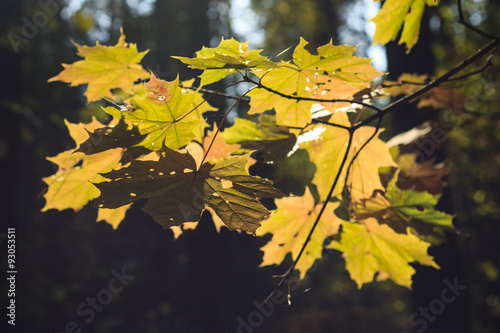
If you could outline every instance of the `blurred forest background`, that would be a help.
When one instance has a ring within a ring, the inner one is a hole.
[[[333,39],[334,43],[359,45],[359,56],[376,56],[375,64],[394,79],[402,73],[436,74],[450,68],[485,43],[485,39],[457,24],[457,1],[443,0],[439,6],[426,9],[420,41],[407,57],[403,47],[391,42],[386,48],[370,48],[373,26],[365,24],[378,7],[369,0],[144,0],[61,0],[57,2],[33,0],[1,0],[0,5],[0,71],[3,83],[0,93],[1,234],[9,227],[16,227],[17,245],[16,332],[64,332],[67,322],[74,321],[83,332],[194,332],[236,332],[239,317],[245,319],[276,285],[273,275],[283,273],[287,266],[258,268],[262,255],[258,248],[268,240],[223,230],[218,234],[207,215],[196,230],[187,231],[175,242],[171,230],[164,230],[137,207],[128,212],[126,218],[116,230],[104,222],[95,223],[96,210],[89,205],[77,213],[67,210],[42,212],[44,184],[40,179],[54,173],[53,165],[45,159],[73,146],[63,121],[89,122],[92,116],[106,120],[99,104],[86,105],[82,87],[72,88],[62,83],[46,83],[62,70],[61,63],[71,63],[79,59],[72,42],[94,46],[96,40],[108,45],[115,45],[122,26],[129,42],[137,43],[140,51],[150,49],[142,63],[162,79],[189,79],[197,74],[169,56],[191,56],[203,46],[217,46],[221,38],[250,39],[251,47],[262,47],[269,57],[297,44],[300,35],[316,47]],[[441,296],[445,279],[467,286],[466,290],[426,327],[425,332],[500,332],[500,254],[499,250],[500,227],[500,60],[494,57],[493,65],[482,73],[455,84],[470,100],[454,112],[409,109],[395,112],[386,137],[410,129],[426,120],[437,121],[449,137],[431,157],[449,167],[448,186],[440,203],[440,209],[457,214],[454,223],[460,232],[448,235],[448,243],[429,249],[442,270],[418,266],[411,292],[388,281],[369,284],[358,290],[346,271],[340,254],[329,255],[292,295],[292,305],[278,308],[255,332],[413,332],[422,327],[409,325],[411,315]],[[114,270],[123,270],[136,278],[88,323],[76,312],[77,306],[108,286]],[[465,15],[474,26],[493,34],[500,32],[500,3],[496,0],[465,0]],[[9,32],[22,36],[23,25],[36,19],[39,25],[29,38],[12,43]],[[7,289],[4,276],[1,307],[5,310]],[[6,257],[1,255],[2,272],[6,271]],[[223,109],[226,102],[222,99],[214,103]],[[274,171],[267,167],[260,170],[272,175]],[[46,23],[39,17],[48,10]],[[221,120],[222,112],[209,117]],[[2,239],[2,254],[6,245]]]

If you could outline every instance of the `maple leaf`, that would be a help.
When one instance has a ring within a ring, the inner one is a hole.
[[[290,132],[288,128],[276,125],[276,121],[275,116],[271,115],[261,114],[259,117],[259,124],[243,118],[236,117],[233,125],[222,132],[221,136],[225,139],[227,143],[238,143],[242,146],[241,152],[248,152],[257,150],[263,152],[264,161],[270,161],[279,160],[285,158],[296,142],[296,136]]]
[[[355,93],[370,86],[371,81],[382,74],[370,65],[371,59],[354,57],[352,54],[356,48],[351,46],[336,46],[330,43],[317,48],[318,54],[314,55],[305,49],[307,42],[302,37],[299,44],[295,49],[293,55],[293,63],[281,62],[277,68],[273,68],[265,72],[252,72],[260,77],[260,82],[263,86],[288,96],[323,99],[351,99]],[[311,122],[311,108],[315,102],[286,98],[263,88],[256,87],[247,94],[251,97],[249,114],[261,113],[273,107],[276,111],[276,123],[283,126],[302,127]],[[338,106],[349,105],[344,103]]]
[[[296,195],[303,195],[307,187],[311,188],[313,179],[316,171],[316,165],[310,161],[308,152],[304,149],[298,149],[284,159],[274,163],[273,180],[275,185],[281,189],[285,193],[292,193]]]
[[[421,21],[426,4],[429,6],[437,6],[440,0],[386,0],[382,7],[375,17],[369,21],[376,23],[376,29],[374,37],[374,44],[379,43],[386,44],[390,41],[395,40],[402,26],[403,30],[398,44],[406,43],[408,53],[418,40]]]
[[[443,163],[435,164],[433,160],[428,160],[418,164],[416,162],[417,154],[401,154],[397,159],[397,163],[400,169],[397,183],[397,187],[403,190],[412,189],[418,191],[425,191],[435,195],[442,193],[444,185],[443,178],[448,174],[449,170]]]
[[[396,186],[397,176],[387,185],[386,196],[391,204],[391,208],[400,215],[407,216],[438,226],[448,228],[453,228],[452,220],[454,216],[436,210],[435,207],[441,195],[434,195],[425,191],[407,190],[402,190]]]
[[[248,42],[240,43],[234,39],[224,40],[223,37],[218,47],[214,48],[204,48],[196,53],[196,58],[178,57],[173,58],[180,60],[191,68],[205,70],[200,76],[202,86],[207,85],[220,80],[227,76],[249,68],[259,66],[259,68],[266,68],[277,66],[259,53],[263,50],[248,50]]]
[[[388,146],[378,138],[379,131],[376,135],[362,150],[354,161],[347,180],[346,175],[349,163],[346,163],[340,174],[339,180],[333,192],[333,197],[341,194],[345,183],[350,188],[351,196],[353,200],[371,196],[374,190],[384,190],[379,174],[379,167],[397,166],[390,155]],[[303,143],[300,147],[308,151],[311,161],[316,164],[316,173],[313,182],[317,187],[321,200],[325,200],[337,173],[339,172],[342,160],[346,152],[350,132],[342,128],[327,126],[319,139]],[[374,127],[363,127],[355,131],[350,150],[348,154],[347,162],[351,161],[359,150],[375,131]],[[336,112],[331,118],[329,122],[344,126],[351,126],[346,114],[342,112]]]
[[[288,253],[291,253],[293,261],[296,259],[321,209],[322,204],[314,205],[314,199],[307,188],[303,197],[288,197],[276,200],[277,210],[267,219],[262,222],[263,226],[256,231],[257,236],[263,236],[269,233],[273,235],[271,240],[260,249],[265,252],[261,266],[278,265],[282,263]],[[301,279],[305,277],[306,272],[311,268],[315,260],[322,258],[323,245],[326,238],[336,234],[342,221],[334,214],[334,210],[341,204],[329,202],[304,252],[294,268],[299,269]]]
[[[133,204],[129,204],[117,208],[115,209],[107,209],[99,208],[98,211],[98,215],[96,221],[96,222],[103,221],[104,221],[109,224],[114,228],[112,229],[116,229],[120,223],[124,220],[126,213],[131,206]]]
[[[155,221],[165,228],[199,220],[202,212],[207,205],[211,207],[230,230],[238,229],[252,233],[260,226],[260,221],[269,214],[267,209],[255,198],[260,197],[280,197],[284,194],[272,187],[272,182],[255,176],[250,176],[245,169],[245,165],[249,156],[245,155],[206,162],[197,168],[195,160],[189,153],[183,153],[172,150],[164,146],[160,151],[160,157],[158,161],[132,161],[129,166],[102,175],[112,181],[95,184],[102,193],[96,200],[96,204],[101,208],[116,208],[144,198],[149,198],[143,209],[153,217]]]
[[[399,232],[404,232],[408,227],[422,238],[434,244],[442,243],[445,239],[444,230],[454,230],[452,222],[454,216],[434,209],[440,196],[431,194],[425,191],[403,190],[397,187],[398,172],[393,178],[389,183],[385,195],[380,192],[376,192],[373,197],[367,199],[363,199],[358,203],[354,205],[355,218],[359,220],[374,217],[380,222],[389,224],[391,228]]]
[[[362,127],[355,132],[351,149],[352,155],[349,160],[352,160],[357,152],[363,147],[361,151],[354,161],[346,183],[350,191],[351,198],[356,201],[362,198],[370,197],[375,190],[383,190],[384,188],[379,175],[379,169],[387,167],[397,167],[389,151],[387,144],[378,138],[379,134],[384,130],[378,130],[374,138],[363,148],[364,143],[373,135],[376,129],[372,127]]]
[[[83,84],[89,84],[85,93],[88,102],[96,101],[106,97],[113,98],[112,89],[120,88],[125,92],[129,94],[133,93],[133,86],[135,81],[148,78],[149,74],[138,64],[148,51],[138,52],[136,44],[129,44],[125,42],[125,36],[121,30],[121,35],[118,42],[115,46],[101,46],[98,41],[93,47],[79,45],[74,43],[78,50],[78,55],[85,58],[72,64],[63,64],[64,70],[56,76],[48,80],[49,82],[56,81],[60,81],[68,83],[72,86],[77,86]]]
[[[398,284],[410,288],[412,283],[411,278],[415,271],[408,263],[415,262],[436,268],[440,268],[426,252],[430,245],[409,232],[405,234],[398,234],[388,226],[384,224],[378,224],[374,217],[360,221],[362,224],[347,222],[343,222],[340,242],[334,241],[327,247],[342,251],[346,261],[346,267],[351,277],[355,281],[359,289],[364,283],[372,282],[376,273],[382,273]]]
[[[100,192],[90,181],[98,181],[102,179],[99,173],[109,171],[120,166],[120,161],[123,155],[123,149],[118,148],[109,150],[91,155],[86,155],[80,152],[76,152],[81,144],[88,136],[88,132],[104,126],[94,118],[90,124],[72,124],[66,121],[66,124],[73,139],[77,144],[77,148],[65,151],[53,157],[47,157],[48,160],[58,165],[58,170],[54,175],[41,179],[48,185],[48,189],[44,196],[46,204],[41,211],[46,211],[50,209],[55,209],[62,210],[70,208],[76,210],[83,208],[88,202],[98,196]]]
[[[172,226],[171,225],[170,230],[172,230],[174,236],[174,240],[175,240],[186,230],[192,230],[196,228],[199,224],[199,222],[186,222],[179,226]],[[216,213],[211,207],[208,206],[204,209],[206,210],[211,214],[212,220],[216,229],[218,233],[222,227],[226,227],[222,220],[218,217]]]
[[[116,148],[131,148],[141,142],[146,135],[141,135],[135,126],[130,130],[122,117],[119,121],[117,125],[110,125],[96,129],[92,132],[88,131],[89,138],[86,141],[82,142],[76,152],[82,152],[88,155],[97,153]]]
[[[225,139],[221,132],[216,136],[217,131],[217,127],[214,122],[213,130],[208,130],[207,134],[204,138],[203,143],[203,154],[206,155],[206,160],[217,159],[228,157],[240,149],[241,145],[233,143],[228,143]]]
[[[429,82],[429,75],[425,74],[415,74],[403,73],[398,77],[397,81],[385,80],[383,84],[383,92],[393,97],[397,97],[401,95],[409,95],[422,88],[422,86]]]
[[[152,150],[159,150],[163,144],[172,149],[178,149],[188,144],[196,135],[194,131],[204,123],[197,113],[193,112],[193,104],[196,97],[196,92],[187,93],[183,93],[178,84],[178,79],[170,82],[158,79],[151,73],[151,79],[145,86],[145,96],[132,98],[131,101],[134,109],[130,111],[123,111],[110,107],[103,109],[108,113],[117,118],[123,117],[126,123],[136,126],[141,134],[146,134],[145,139],[138,144]]]

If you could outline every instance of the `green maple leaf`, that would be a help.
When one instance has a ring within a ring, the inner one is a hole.
[[[58,75],[49,79],[49,82],[58,81],[69,83],[73,86],[84,84],[88,84],[87,91],[85,92],[88,102],[96,101],[106,97],[113,98],[112,89],[120,88],[128,94],[132,94],[134,82],[140,79],[145,79],[150,75],[138,64],[148,51],[138,52],[136,44],[129,44],[125,42],[125,36],[122,31],[118,43],[113,47],[103,46],[98,43],[94,47],[82,46],[74,43],[78,50],[78,55],[85,58],[72,64],[63,64],[64,70]]]
[[[380,225],[374,218],[359,221],[363,224],[343,222],[340,242],[334,241],[328,247],[344,252],[346,267],[351,277],[357,284],[359,289],[365,283],[372,282],[376,273],[381,273],[378,279],[389,278],[400,285],[411,288],[411,278],[415,271],[408,263],[415,262],[436,268],[440,268],[426,252],[430,244],[421,240],[416,236],[410,233],[406,234],[398,234],[388,226],[384,224]]]
[[[385,197],[378,193],[373,198],[362,200],[362,203],[354,206],[358,217],[363,218],[370,216],[381,215],[388,219],[396,219],[408,222],[413,219],[419,220],[432,225],[449,229],[454,229],[452,222],[453,218],[452,215],[436,210],[435,207],[441,195],[434,195],[424,191],[417,191],[412,189],[402,190],[396,186],[397,178],[397,173],[387,187]]]
[[[375,17],[370,20],[376,24],[376,29],[374,37],[374,44],[378,43],[385,44],[396,39],[399,32],[403,25],[403,30],[398,44],[406,43],[408,51],[409,52],[418,40],[421,21],[426,4],[429,6],[437,6],[440,0],[386,0],[381,9]]]
[[[151,73],[151,79],[145,86],[145,95],[142,97],[134,97],[130,101],[134,109],[131,111],[122,111],[111,107],[105,108],[105,111],[117,118],[123,118],[126,123],[137,127],[140,133],[147,136],[138,144],[152,150],[159,150],[163,144],[172,149],[178,149],[188,144],[196,135],[197,131],[204,123],[199,114],[193,111],[193,105],[198,93],[192,92],[183,93],[178,83],[178,79],[170,82],[158,79]]]
[[[260,226],[260,221],[269,214],[268,210],[255,198],[260,197],[280,197],[284,194],[272,187],[271,181],[249,175],[245,168],[249,154],[217,160],[213,159],[204,163],[198,169],[195,159],[188,153],[182,153],[163,147],[160,151],[160,159],[156,161],[132,161],[128,167],[106,173],[101,175],[111,180],[95,184],[101,192],[95,203],[101,208],[117,208],[143,198],[149,198],[143,209],[165,228],[180,225],[185,222],[194,222],[199,220],[202,212],[206,206],[211,207],[227,227],[232,230],[237,229],[252,233]]]
[[[66,122],[68,128],[73,139],[77,144],[77,148],[65,151],[53,157],[47,157],[48,160],[54,163],[58,166],[58,170],[54,175],[41,179],[48,185],[48,189],[44,196],[46,203],[42,210],[56,209],[60,210],[69,209],[79,210],[91,200],[95,198],[99,195],[99,191],[91,182],[101,181],[102,177],[98,173],[106,172],[121,166],[120,161],[123,155],[123,149],[118,148],[104,151],[91,155],[87,155],[77,151],[80,145],[88,136],[88,132],[104,126],[94,118],[90,124],[73,124]]]
[[[260,54],[261,50],[248,50],[248,42],[240,43],[234,39],[224,40],[223,37],[218,47],[214,48],[204,48],[196,53],[196,58],[179,57],[175,57],[192,68],[204,70],[200,77],[202,86],[221,80],[228,75],[236,73],[239,71],[254,67],[264,68],[275,67],[276,65]]]
[[[275,116],[263,114],[259,118],[259,124],[243,118],[236,117],[234,124],[230,127],[225,129],[221,134],[225,141],[230,144],[237,143],[241,145],[241,152],[248,152],[257,150],[263,152],[264,157],[267,161],[272,160],[283,159],[293,147],[296,141],[295,135],[291,133],[288,128],[276,125]]]
[[[303,197],[289,197],[276,200],[277,211],[271,215],[268,219],[263,221],[263,226],[257,230],[257,235],[262,236],[270,233],[273,235],[271,240],[265,245],[261,249],[264,253],[263,261],[261,266],[273,265],[278,265],[282,263],[288,253],[291,253],[293,261],[296,259],[320,211],[322,204],[314,205],[314,199],[307,188]],[[334,214],[334,210],[339,206],[339,203],[328,203],[326,208],[304,252],[294,268],[300,270],[300,277],[303,278],[308,270],[312,267],[314,261],[322,257],[323,245],[326,238],[337,233],[340,225],[342,221]]]
[[[280,63],[278,68],[273,68],[265,72],[252,72],[260,77],[260,83],[264,86],[287,96],[321,99],[351,99],[356,92],[369,86],[371,81],[382,74],[370,65],[370,59],[351,56],[357,47],[346,46],[336,46],[330,43],[319,47],[317,56],[304,49],[307,43],[302,37],[299,44],[295,49],[293,55],[293,63],[284,62]],[[303,127],[311,121],[311,108],[314,102],[287,98],[262,88],[257,87],[248,93],[251,98],[249,114],[261,113],[273,107],[276,111],[276,121],[278,125],[298,127]]]

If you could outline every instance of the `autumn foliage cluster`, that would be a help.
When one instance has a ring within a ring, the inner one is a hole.
[[[431,128],[418,129],[385,142],[380,139],[382,118],[410,99],[424,106],[442,108],[443,88],[437,86],[442,80],[406,74],[395,82],[390,82],[371,65],[371,59],[353,56],[356,46],[325,44],[312,52],[304,38],[300,40],[289,60],[285,58],[286,52],[277,59],[264,56],[262,50],[250,50],[247,43],[223,39],[217,47],[200,49],[194,58],[174,57],[190,67],[202,71],[198,81],[166,81],[143,69],[139,63],[147,51],[138,52],[136,44],[127,44],[123,32],[116,46],[76,46],[83,60],[64,66],[64,70],[49,81],[65,81],[73,86],[87,84],[86,96],[89,103],[105,98],[110,121],[106,125],[95,120],[88,124],[66,124],[76,147],[47,159],[58,165],[58,172],[43,179],[48,186],[45,209],[80,209],[91,201],[98,210],[98,221],[105,220],[116,228],[134,202],[142,200],[142,209],[164,228],[171,228],[177,238],[186,228],[194,228],[205,210],[209,211],[217,228],[224,227],[261,236],[271,234],[272,238],[263,248],[263,266],[281,264],[289,253],[302,279],[326,248],[342,251],[350,275],[359,287],[374,280],[390,279],[399,285],[410,287],[414,270],[410,262],[439,268],[427,251],[429,246],[443,241],[446,231],[453,230],[452,216],[434,209],[443,189],[441,180],[447,168],[422,159],[413,150],[414,140],[435,130]],[[373,21],[376,25],[375,42],[385,43],[396,38],[402,28],[400,43],[406,43],[409,52],[417,41],[420,21],[426,5],[438,5],[436,0],[388,0]],[[266,163],[300,174],[305,181],[302,191],[295,193],[274,187],[273,181],[248,173],[253,163]],[[221,124],[209,124],[204,116],[208,112],[220,112],[226,115],[240,103],[249,103],[248,118],[236,118],[232,126],[221,130]],[[228,88],[243,83],[254,86],[241,96],[231,96],[236,102],[226,110],[218,110],[210,105],[210,99]],[[219,91],[208,90],[206,86],[220,81],[227,86]],[[273,198],[276,208],[269,211],[260,198]]]

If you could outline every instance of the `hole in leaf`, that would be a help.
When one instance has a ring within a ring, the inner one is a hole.
[[[223,188],[225,189],[230,188],[234,185],[233,184],[231,181],[223,179],[221,179],[221,183]]]

